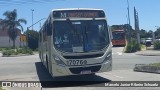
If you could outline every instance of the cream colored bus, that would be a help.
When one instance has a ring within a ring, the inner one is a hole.
[[[92,75],[96,73],[103,72],[111,71],[112,69],[112,54],[110,32],[108,28],[106,17],[104,11],[100,9],[88,9],[80,8],[76,9],[74,8],[72,9],[58,9],[52,10],[44,24],[39,32],[39,56],[43,64],[48,70],[50,74],[54,77],[60,76],[75,75],[90,74]]]

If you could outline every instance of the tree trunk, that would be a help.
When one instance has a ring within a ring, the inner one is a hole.
[[[13,47],[15,50],[15,40],[13,40]]]

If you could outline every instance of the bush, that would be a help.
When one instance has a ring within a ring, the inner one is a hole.
[[[156,50],[160,50],[160,41],[155,41],[154,44],[154,49]]]
[[[23,48],[21,48],[17,50],[18,53],[27,54],[31,54],[32,56],[33,52],[30,48],[26,47]]]
[[[35,49],[34,50],[34,51],[38,51],[38,48],[37,48]]]
[[[13,55],[24,54],[28,54],[32,55],[33,53],[33,52],[30,48],[26,47],[22,48],[18,48],[14,49],[7,50],[9,49],[2,51],[2,53],[3,55],[8,56]]]
[[[27,37],[27,39],[28,47],[33,50],[36,50],[34,49],[38,48],[38,43],[39,33],[36,31],[32,30],[28,30],[25,32],[24,33]]]
[[[17,53],[13,50],[6,50],[2,52],[2,54],[8,56],[12,55],[16,55]]]
[[[125,53],[126,52],[127,53],[131,53],[132,52],[132,48],[131,44],[127,44],[126,49]]]
[[[13,48],[10,47],[8,47],[3,50],[11,50]]]
[[[133,40],[132,38],[131,43],[127,44],[126,49],[127,50],[124,52],[129,53],[135,52],[141,50],[141,45],[137,43],[137,42],[134,38]]]
[[[160,67],[160,63],[154,63],[149,65],[152,65],[150,66]]]
[[[3,48],[0,48],[0,51],[3,51]]]
[[[10,50],[12,48],[6,47],[2,47],[4,48],[0,48],[0,51],[6,50]]]

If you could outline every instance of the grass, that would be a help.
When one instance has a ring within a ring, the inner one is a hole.
[[[141,44],[141,50],[146,50],[146,45]]]
[[[160,63],[154,63],[149,65],[152,65],[150,66],[160,67]]]

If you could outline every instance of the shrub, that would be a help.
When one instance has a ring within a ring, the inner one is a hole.
[[[34,51],[38,51],[38,48],[37,48],[35,49],[34,50]]]
[[[156,50],[160,50],[160,41],[155,41],[154,44],[154,49]]]
[[[137,43],[136,46],[136,50],[140,51],[142,47],[142,45]]]
[[[131,44],[127,44],[126,49],[125,53],[126,52],[127,53],[131,53],[132,49],[132,48]]]
[[[160,67],[160,63],[152,63],[154,64],[149,64],[152,66]]]
[[[18,54],[13,50],[6,50],[2,52],[2,54],[8,56]]]
[[[32,56],[33,52],[30,48],[26,47],[24,47],[17,50],[18,53],[27,54],[31,54]]]
[[[11,47],[7,47],[7,48],[4,49],[6,50],[11,50],[12,48]]]
[[[30,48],[26,47],[22,48],[19,48],[7,50],[2,51],[2,54],[6,56],[15,55],[17,55],[21,53],[22,54],[28,54],[32,55],[33,53],[33,52]]]
[[[141,50],[141,45],[137,43],[137,42],[134,38],[133,40],[132,38],[131,43],[127,44],[126,49],[127,50],[124,52],[129,53],[135,52]]]
[[[4,48],[0,48],[0,51],[4,50],[2,49]]]

